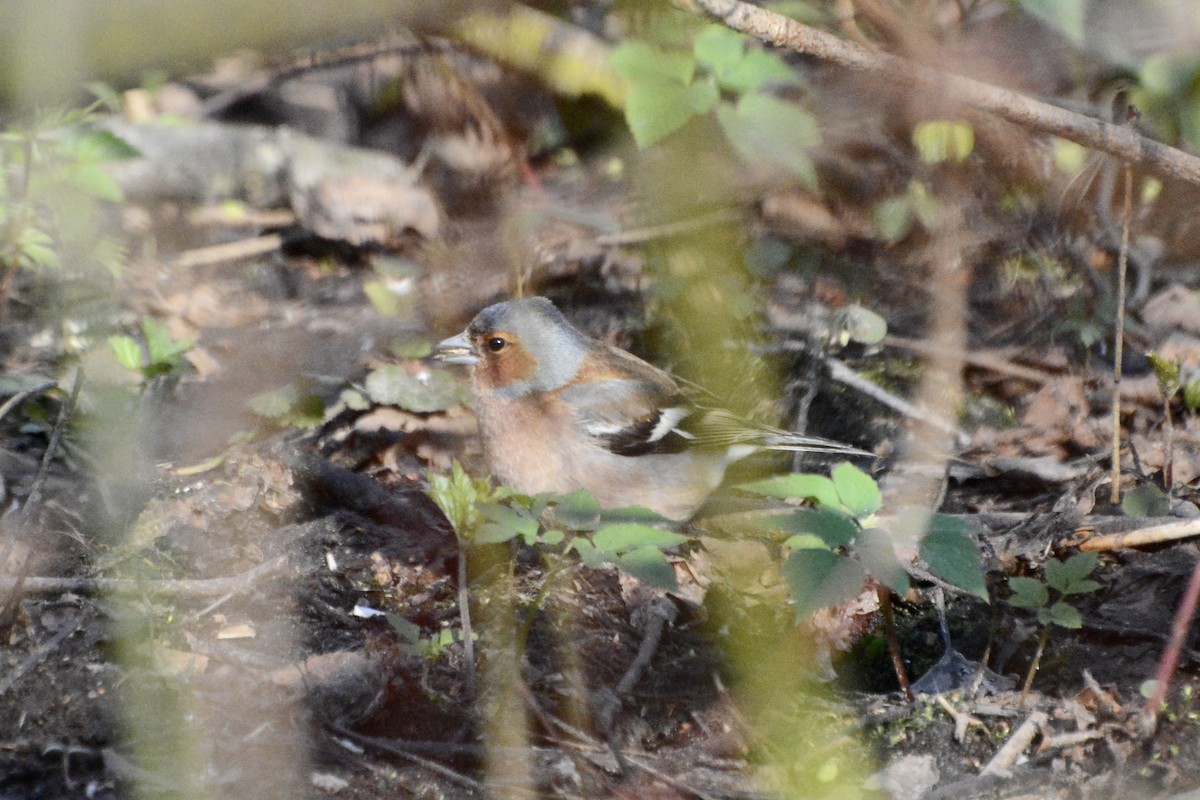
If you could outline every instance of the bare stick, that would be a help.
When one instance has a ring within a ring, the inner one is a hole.
[[[0,421],[17,406],[23,402],[29,397],[40,394],[56,385],[54,381],[48,381],[32,388],[19,392],[11,397],[4,404],[0,405]]]
[[[58,578],[48,577],[27,577],[20,585],[25,593],[43,594],[69,592],[91,595],[102,593],[125,594],[161,594],[200,599],[214,597],[251,588],[260,581],[283,571],[287,564],[287,556],[278,556],[238,575],[228,577],[207,579],[147,580],[93,577]],[[14,589],[21,579],[13,576],[0,576],[0,591]]]
[[[1113,505],[1120,503],[1120,426],[1121,400],[1120,396],[1123,364],[1123,335],[1125,315],[1126,281],[1131,214],[1132,168],[1127,163],[1125,171],[1124,202],[1122,236],[1118,259],[1117,292],[1117,303],[1114,339],[1112,446],[1112,459],[1110,500]]]
[[[283,236],[273,233],[252,238],[221,244],[192,249],[181,253],[173,262],[174,266],[182,268],[204,266],[255,257],[277,251],[283,245]]]
[[[1077,548],[1081,551],[1104,551],[1174,541],[1200,535],[1200,519],[1192,519],[1124,532],[1092,537],[1081,542]]]
[[[1118,125],[1076,113],[979,81],[942,72],[893,55],[875,52],[778,14],[735,0],[691,0],[687,5],[697,6],[732,29],[755,37],[767,43],[805,54],[842,67],[872,73],[901,84],[922,86],[977,110],[988,113],[1029,130],[1061,137],[1144,168],[1161,176],[1178,178],[1200,185],[1200,157],[1141,136],[1130,126]]]
[[[47,477],[50,463],[59,445],[66,423],[74,409],[80,392],[83,380],[83,368],[77,368],[69,400],[64,404],[56,421],[36,476],[32,484],[23,510],[22,525],[27,524],[40,502],[42,488]]]
[[[888,587],[881,585],[877,587],[877,594],[882,612],[888,647],[895,673],[907,703],[911,703],[915,700],[904,664],[902,655],[896,635],[893,609],[890,596],[891,592]]]
[[[4,676],[3,680],[0,680],[0,696],[2,696],[18,682],[22,676],[42,661],[68,637],[80,629],[85,622],[82,615],[72,623],[66,625],[49,640],[39,646],[23,661]]]
[[[1030,745],[1039,728],[1049,720],[1044,712],[1037,711],[1030,714],[1010,737],[981,772],[981,775],[991,775],[1006,776],[1021,754]]]

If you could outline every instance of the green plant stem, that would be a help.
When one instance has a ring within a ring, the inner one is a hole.
[[[1049,636],[1050,624],[1042,625],[1042,627],[1037,647],[1023,686],[1021,695],[1018,703],[1018,707],[1023,707],[1031,688],[1033,680],[1040,666],[1040,662]]]
[[[1173,490],[1173,452],[1175,437],[1175,431],[1171,409],[1171,399],[1174,393],[1168,394],[1163,392],[1165,435],[1163,469],[1163,488],[1168,494]]]
[[[468,553],[469,547],[460,537],[459,542],[458,575],[458,600],[463,637],[465,670],[464,680],[468,697],[475,697],[476,687],[475,657],[472,630],[472,620],[470,611],[469,594]]]
[[[541,583],[539,589],[516,637],[517,652],[523,654],[535,619],[538,612],[543,606],[545,599],[553,585],[554,580],[565,568],[564,565],[548,567],[547,572]]]

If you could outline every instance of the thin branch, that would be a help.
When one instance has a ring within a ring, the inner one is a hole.
[[[890,54],[878,53],[775,13],[735,0],[690,0],[693,4],[732,29],[755,37],[767,43],[811,56],[845,68],[877,74],[890,81],[924,87],[977,110],[985,112],[1027,129],[1060,137],[1142,167],[1162,177],[1175,177],[1200,186],[1200,157],[1141,136],[1130,126],[1115,124],[1069,111],[1024,95],[975,80],[939,71]]]
[[[1081,551],[1106,551],[1176,541],[1200,535],[1200,519],[1191,519],[1128,531],[1096,536],[1083,540],[1077,548]]]
[[[1114,352],[1111,444],[1112,452],[1110,501],[1114,506],[1120,503],[1120,477],[1121,473],[1120,444],[1121,387],[1123,368],[1123,353],[1128,257],[1131,216],[1132,168],[1126,163],[1124,173],[1124,195],[1122,233],[1118,259],[1117,284],[1116,288],[1117,302],[1114,336]],[[1167,491],[1171,490],[1168,482]]]
[[[29,389],[16,393],[0,406],[0,421],[16,407],[32,396],[41,394],[57,384],[53,381],[48,381]]]
[[[1171,679],[1177,670],[1179,659],[1200,599],[1200,558],[1195,563],[1190,580],[1178,607],[1172,624],[1171,635],[1156,672],[1154,690],[1143,711],[1141,722],[1141,732],[1147,736],[1153,731],[1159,714],[1164,704]]]
[[[198,599],[214,597],[251,588],[262,580],[282,572],[287,564],[287,556],[278,556],[238,575],[228,577],[207,579],[146,580],[92,577],[55,578],[51,577],[26,577],[22,583],[18,577],[0,575],[0,591],[10,590],[20,584],[22,591],[28,594],[43,594],[67,592],[91,595],[102,593],[127,594],[164,594],[182,598],[194,598]]]
[[[36,476],[32,484],[23,510],[22,525],[27,524],[32,517],[40,503],[42,488],[48,475],[49,466],[58,448],[67,421],[74,411],[83,382],[83,368],[77,368],[71,392],[67,402],[63,405],[57,418]]]

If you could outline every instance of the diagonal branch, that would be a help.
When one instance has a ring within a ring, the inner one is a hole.
[[[1021,94],[975,80],[939,71],[890,54],[878,53],[775,13],[737,0],[690,0],[693,4],[734,30],[753,36],[769,44],[804,54],[845,68],[874,73],[900,83],[930,88],[965,105],[990,114],[1027,129],[1060,137],[1142,167],[1162,177],[1175,177],[1200,186],[1200,157],[1142,136],[1128,126],[1121,126],[1066,110]]]

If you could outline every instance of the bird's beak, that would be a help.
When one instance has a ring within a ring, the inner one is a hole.
[[[447,363],[453,364],[474,365],[479,361],[465,333],[445,339],[436,346],[434,355],[438,359]]]

